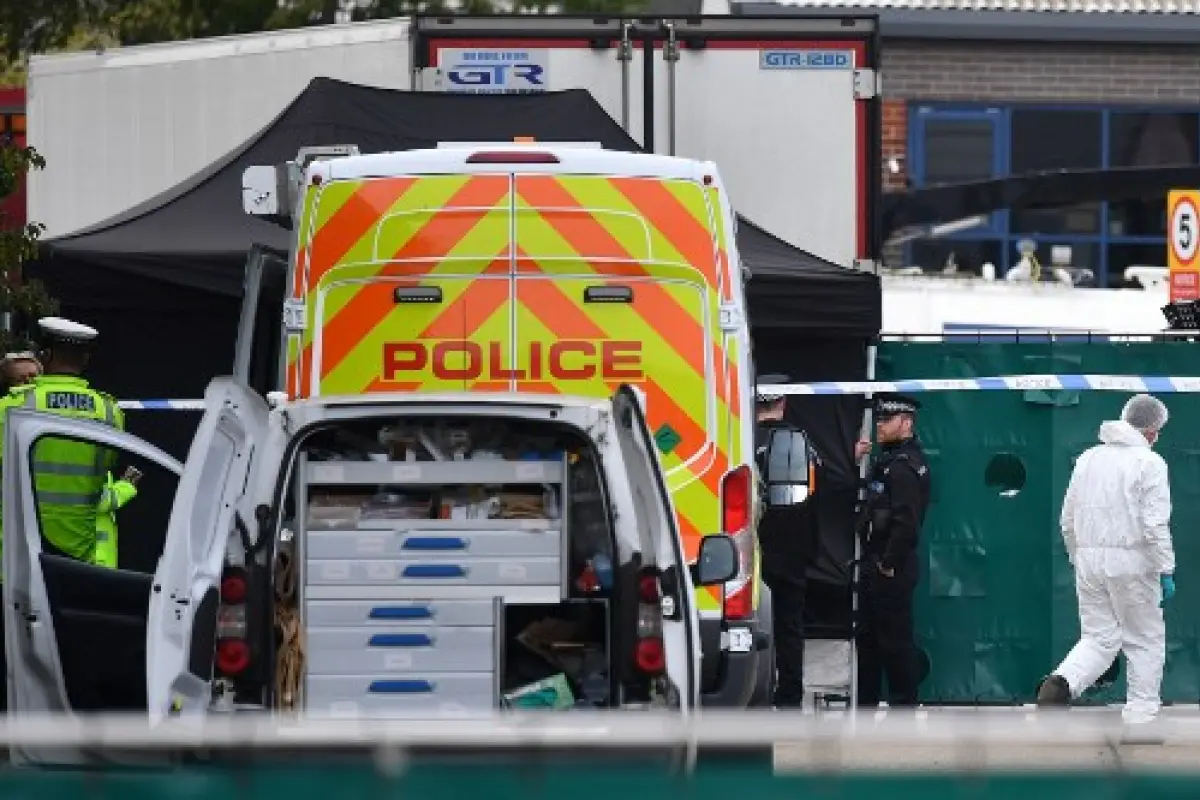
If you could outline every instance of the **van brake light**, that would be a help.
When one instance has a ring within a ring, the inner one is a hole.
[[[552,153],[540,152],[494,151],[492,152],[479,152],[471,154],[465,161],[470,164],[538,163],[551,164],[560,163],[558,158]]]
[[[755,576],[754,563],[755,532],[752,527],[753,475],[748,465],[742,465],[726,473],[721,482],[723,532],[732,538],[739,555],[739,569],[737,578],[726,584],[723,612],[725,620],[746,620],[754,615],[753,598]]]
[[[748,466],[743,465],[725,474],[721,482],[722,500],[722,515],[723,531],[727,534],[736,534],[750,525],[751,505],[752,475]]]

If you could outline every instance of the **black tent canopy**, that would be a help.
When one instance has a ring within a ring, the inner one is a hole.
[[[547,141],[598,141],[608,149],[636,151],[640,148],[585,90],[522,96],[469,96],[376,89],[319,77],[257,135],[198,174],[142,204],[92,227],[45,242],[33,276],[42,278],[62,303],[62,313],[97,326],[103,339],[90,370],[94,383],[124,398],[199,397],[212,375],[227,374],[232,364],[247,251],[255,244],[284,252],[288,247],[288,231],[242,212],[242,174],[247,166],[277,164],[296,157],[301,146],[353,144],[366,153],[433,147],[444,141],[509,141],[520,135]],[[761,371],[787,371],[796,380],[863,379],[867,343],[880,331],[881,301],[878,277],[827,262],[792,246],[741,217],[737,220],[737,247],[752,276],[748,286],[749,313],[755,334],[755,363]],[[862,407],[854,397],[796,398],[789,411],[811,431],[831,473],[825,484],[832,507],[821,511],[822,527],[843,532],[849,524],[856,478],[850,456]],[[185,456],[192,429],[148,413],[130,422],[135,431],[180,457]],[[841,578],[848,544],[841,532],[821,571],[832,581]]]

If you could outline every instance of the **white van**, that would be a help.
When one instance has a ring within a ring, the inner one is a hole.
[[[637,391],[624,385],[608,400],[522,394],[452,394],[326,396],[269,406],[238,380],[220,378],[209,384],[201,422],[184,465],[143,440],[100,424],[14,408],[7,416],[3,461],[4,609],[10,715],[145,710],[151,723],[240,711],[405,720],[530,708],[670,708],[688,716],[700,703],[700,640],[693,588],[727,582],[738,570],[736,547],[726,535],[706,536],[696,565],[689,568],[659,461]],[[163,551],[154,575],[98,567],[46,552],[39,527],[35,481],[28,467],[34,445],[44,437],[67,437],[121,450],[181,474]],[[16,764],[84,765],[99,757],[83,750],[13,747]]]

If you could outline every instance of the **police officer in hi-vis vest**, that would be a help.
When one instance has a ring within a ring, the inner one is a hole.
[[[38,443],[34,447],[32,467],[37,507],[45,552],[91,562],[95,560],[98,506],[110,471],[114,468],[117,454],[113,449],[53,436]],[[99,333],[93,328],[61,318],[47,317],[38,321],[44,341],[43,354],[44,373],[26,384],[15,387],[0,402],[0,421],[8,407],[28,408],[63,416],[98,420],[124,430],[124,416],[115,398],[92,388],[82,374],[89,361],[91,345]]]
[[[91,562],[95,558],[97,509],[106,478],[113,467],[117,455],[112,449],[61,438],[47,438],[35,444],[32,464],[37,510],[41,527],[43,551]],[[0,401],[0,442],[3,442],[7,410],[15,407],[33,409],[70,417],[96,419],[124,430],[124,414],[112,396],[94,390],[81,375],[89,360],[90,346],[98,334],[96,329],[60,318],[48,317],[38,321],[45,345],[41,355],[45,372],[25,384],[13,387]],[[6,674],[5,648],[0,645],[0,674]],[[7,693],[0,690],[0,713],[7,709]],[[0,643],[4,636],[3,614],[0,614]],[[3,533],[0,529],[0,565],[2,561]]]

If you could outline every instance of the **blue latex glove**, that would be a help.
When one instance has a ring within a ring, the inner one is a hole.
[[[1172,599],[1175,594],[1176,589],[1174,580],[1172,575],[1164,574],[1160,576],[1160,581],[1162,589],[1162,600],[1160,604],[1160,608],[1168,601]]]

